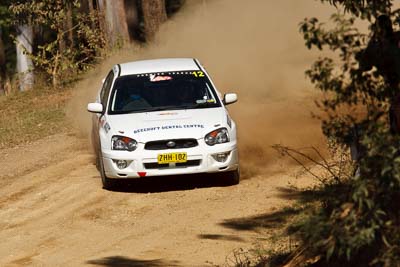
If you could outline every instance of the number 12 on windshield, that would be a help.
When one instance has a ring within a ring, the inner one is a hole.
[[[202,72],[204,71],[195,71],[191,73],[196,77],[205,77],[204,73]]]

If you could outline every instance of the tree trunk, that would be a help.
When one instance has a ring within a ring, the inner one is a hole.
[[[140,37],[138,36],[139,26],[139,18],[138,11],[137,2],[132,0],[124,0],[124,5],[126,18],[126,22],[128,27],[129,37],[130,35],[130,41],[136,40]]]
[[[67,32],[68,44],[69,47],[73,47],[74,45],[74,31],[72,30],[73,26],[73,18],[72,9],[72,5],[69,1],[67,4],[67,14],[65,26],[65,32]]]
[[[98,2],[100,11],[104,14],[105,20],[105,32],[108,40],[112,47],[121,43],[122,45],[130,40],[128,28],[125,11],[124,0],[99,0]]]
[[[20,91],[30,90],[33,86],[34,79],[33,70],[33,64],[31,58],[27,55],[32,53],[33,30],[31,25],[20,25],[17,27],[16,48],[17,66],[17,70],[19,82],[19,87]]]
[[[93,5],[93,1],[91,0],[87,0],[88,6],[88,13],[90,16],[94,16],[95,14],[95,10]],[[91,20],[91,26],[92,30],[94,30],[96,26],[92,19]]]
[[[167,20],[167,15],[166,11],[165,0],[142,0],[141,3],[144,23],[145,33],[146,39],[147,41],[153,39],[161,24]]]
[[[87,0],[89,13],[93,13],[94,11],[93,0]]]
[[[91,13],[90,12],[89,7],[89,3],[91,3],[91,0],[80,0],[80,7],[79,9],[80,13],[87,14]]]
[[[95,17],[93,16],[99,16],[98,12],[96,12],[95,8],[97,8],[98,4],[97,0],[94,2],[96,3],[94,6],[93,1],[94,0],[80,0],[80,7],[79,12],[83,15],[90,16],[90,26],[93,31],[97,29],[97,27],[101,27],[102,30],[105,30],[104,29],[101,24],[101,18],[97,18],[99,19],[98,21],[100,25],[96,25],[96,23],[94,19]]]

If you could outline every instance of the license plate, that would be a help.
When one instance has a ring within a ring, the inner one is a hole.
[[[187,162],[187,153],[166,153],[162,154],[159,154],[158,157],[158,164],[175,163],[182,163]]]

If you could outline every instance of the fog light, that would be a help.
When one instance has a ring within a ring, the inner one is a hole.
[[[225,152],[221,153],[213,154],[212,156],[214,159],[215,160],[218,162],[225,162],[230,154],[230,152]]]
[[[119,169],[122,169],[126,168],[128,164],[127,161],[123,160],[116,160],[115,162],[116,164]]]

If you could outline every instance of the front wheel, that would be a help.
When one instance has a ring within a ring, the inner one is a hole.
[[[234,171],[230,171],[225,174],[226,180],[229,185],[235,185],[239,184],[240,180],[240,170],[238,167],[238,169]]]
[[[101,177],[103,188],[104,189],[112,189],[114,186],[114,181],[106,176],[104,168],[103,158],[102,157],[100,149],[97,155],[99,166],[99,170]]]

